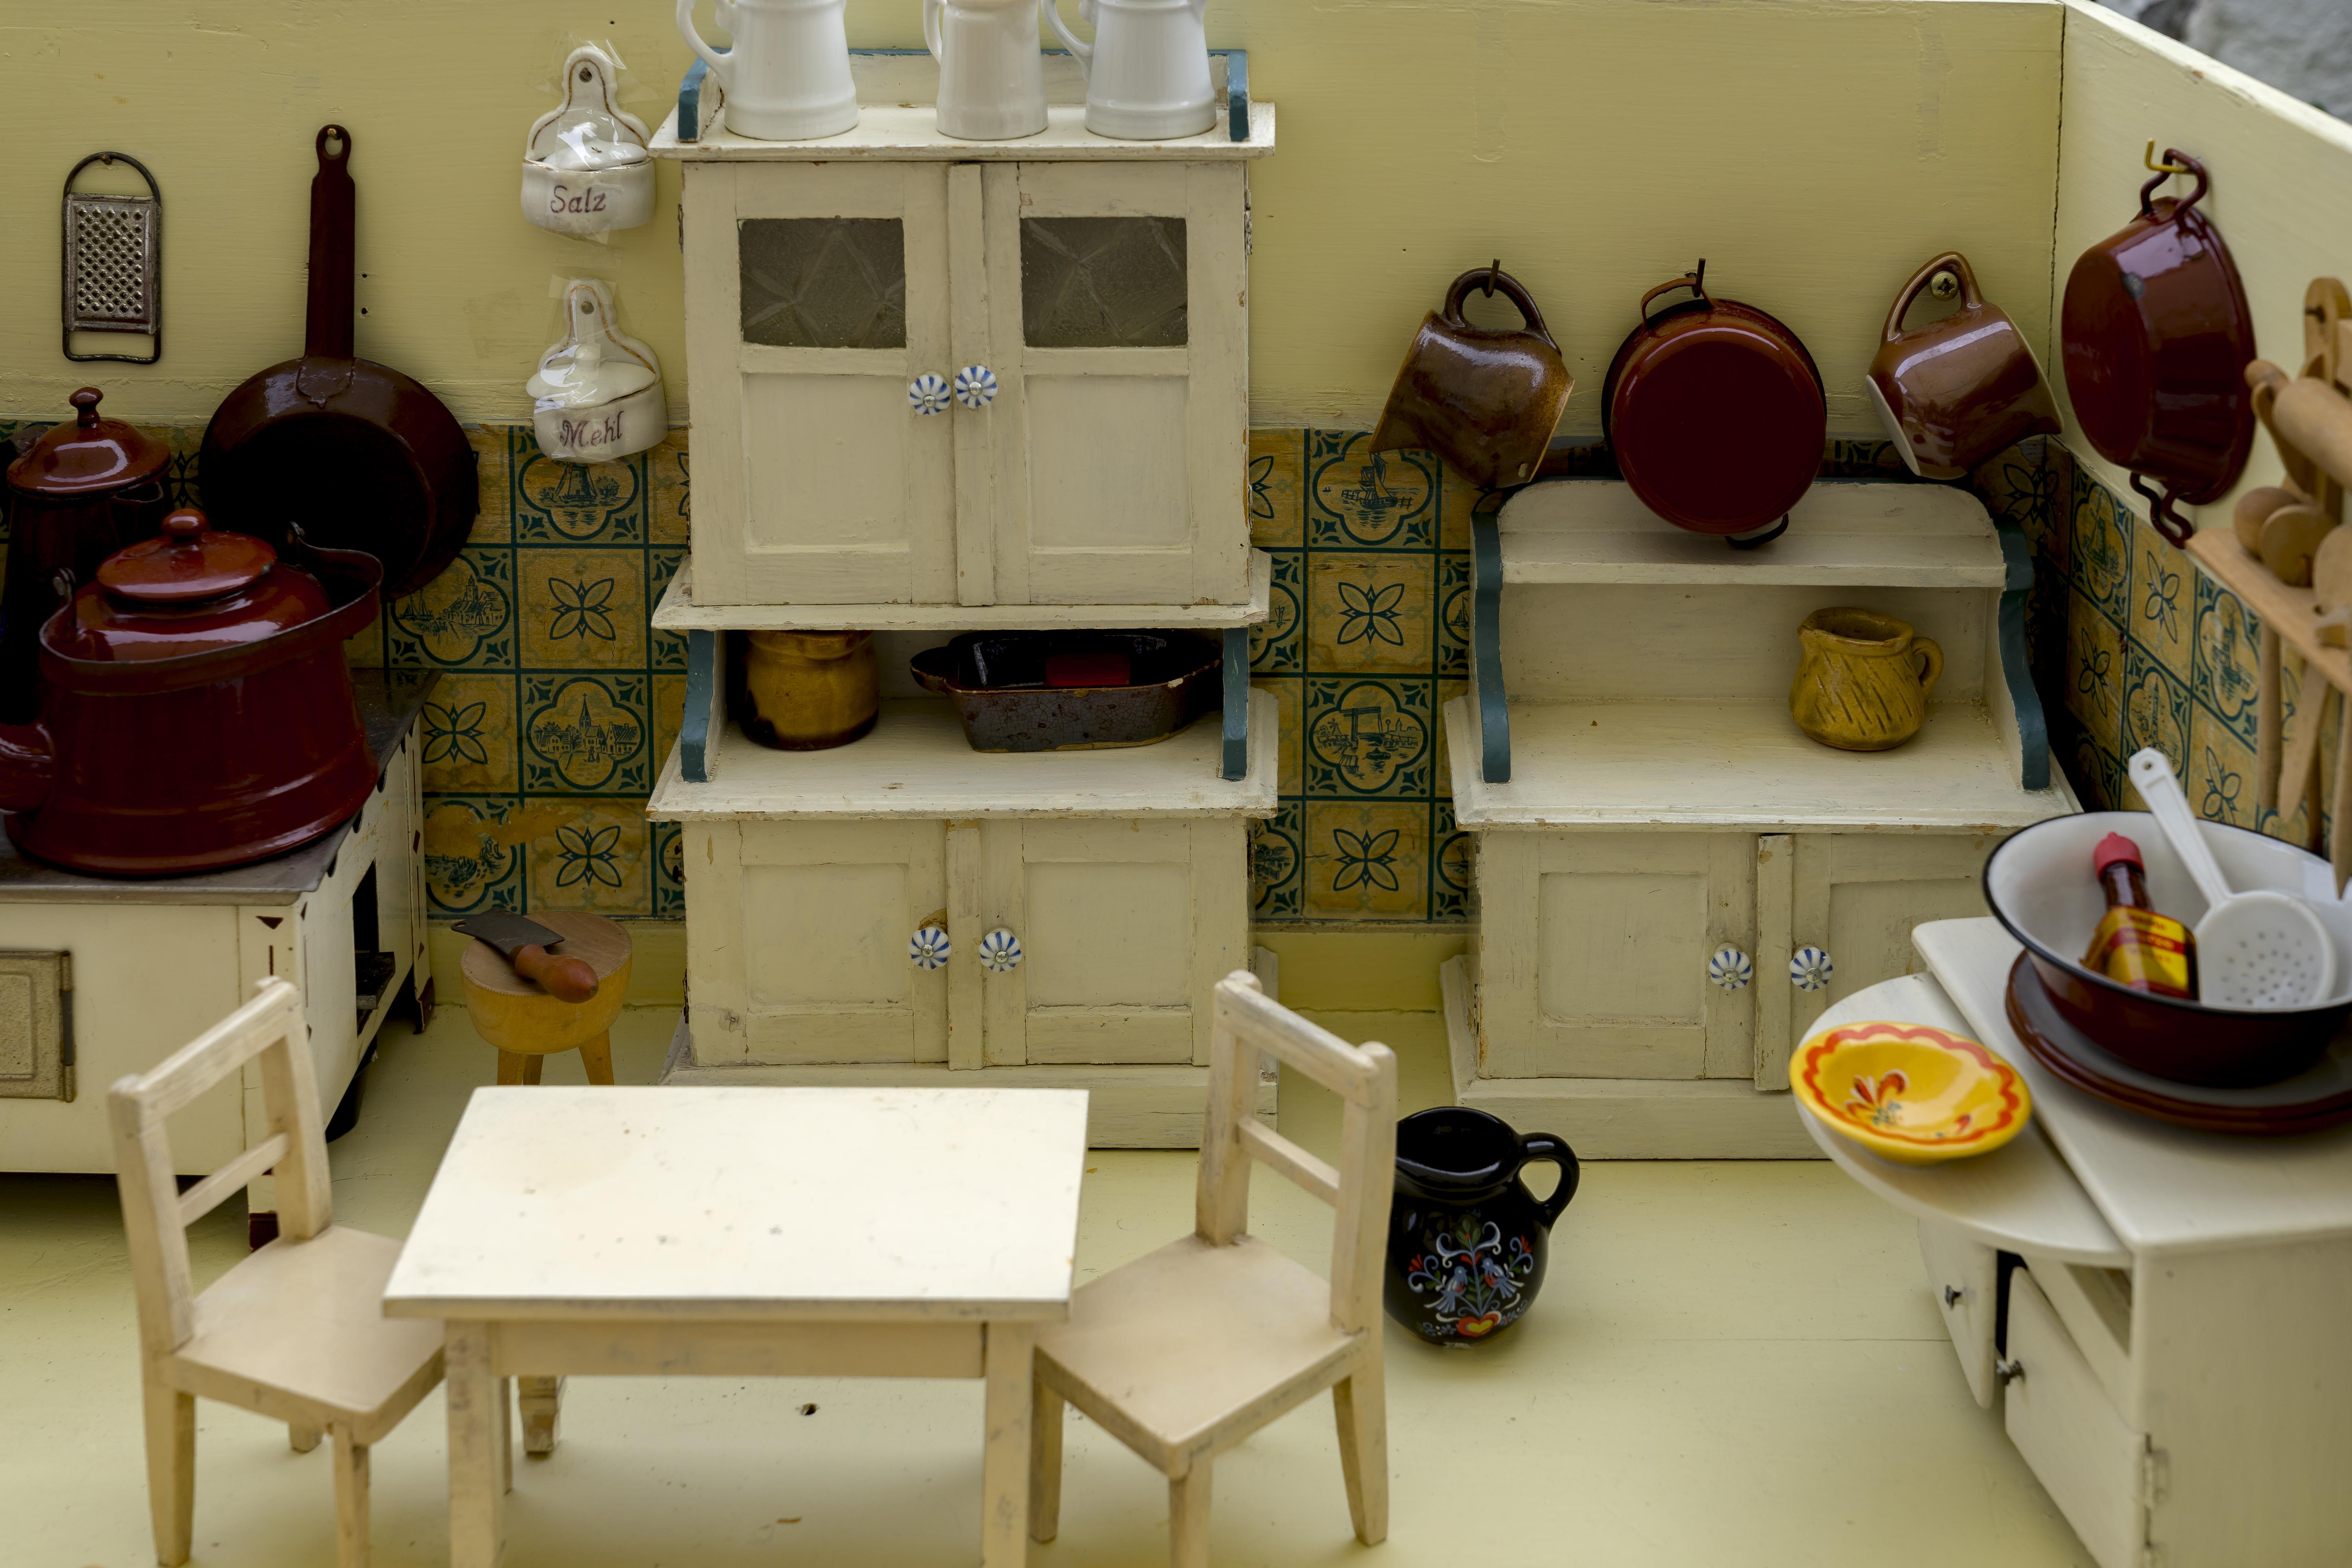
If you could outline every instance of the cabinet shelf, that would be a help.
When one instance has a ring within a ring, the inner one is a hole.
[[[1275,151],[1275,105],[1264,101],[1248,105],[1249,139],[1232,141],[1224,118],[1201,135],[1146,142],[1098,136],[1084,128],[1084,104],[1048,103],[1048,128],[1035,135],[1005,141],[965,142],[940,134],[935,104],[862,103],[858,125],[831,137],[787,142],[756,140],[717,130],[688,142],[677,139],[677,110],[672,110],[648,145],[655,156],[718,162],[835,162],[940,160],[957,162],[1055,161],[1194,163],[1255,160]]]
[[[1975,704],[1938,706],[1915,740],[1890,752],[1840,752],[1806,739],[1782,708],[1696,702],[1618,702],[1509,705],[1515,776],[1509,784],[1488,784],[1480,776],[1476,716],[1472,699],[1461,697],[1444,710],[1457,821],[1465,828],[1537,828],[1553,826],[1735,826],[1970,830],[2014,828],[2078,809],[2061,787],[2026,791],[2018,783],[2018,765],[1990,711]]]
[[[1965,491],[1945,487],[1891,481],[1831,481],[1815,484],[1792,510],[1787,534],[1753,551],[1734,550],[1718,539],[1675,528],[1648,510],[1622,480],[1573,479],[1534,485],[1513,499],[1499,514],[1503,584],[1731,584],[1839,586],[2002,588],[2008,574],[1997,531],[1981,503]]]
[[[1223,628],[1263,625],[1270,613],[1272,559],[1264,550],[1251,550],[1247,604],[1156,605],[998,604],[982,605],[922,604],[706,605],[695,602],[692,557],[679,564],[650,620],[655,629],[674,631],[861,629],[950,632],[996,630],[1078,628],[1101,629]]]
[[[1150,816],[1179,817],[1272,816],[1276,809],[1277,704],[1270,695],[1254,691],[1249,698],[1249,758],[1246,776],[1229,782],[1217,777],[1223,737],[1218,720],[1205,715],[1178,735],[1152,745],[1093,751],[991,753],[971,750],[948,702],[932,699],[888,700],[872,733],[846,746],[818,752],[786,752],[759,746],[730,723],[720,744],[727,760],[709,783],[688,782],[681,773],[683,746],[673,749],[646,810],[650,819],[666,821],[743,821],[823,818]]]

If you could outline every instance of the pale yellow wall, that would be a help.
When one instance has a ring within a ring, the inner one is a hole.
[[[2352,127],[2087,0],[2068,0],[2065,38],[2065,90],[2048,364],[2059,387],[2056,308],[2075,258],[2135,217],[2147,142],[2180,148],[2206,163],[2213,184],[2202,204],[2229,247],[2248,296],[2261,355],[2294,371],[2301,358],[2301,312],[2306,286],[2315,275],[2352,279]],[[2254,450],[2237,491],[2201,509],[2183,509],[2203,526],[2227,525],[2238,489],[2278,482],[2282,468],[2266,434],[2256,433]],[[2100,458],[2070,423],[2068,444],[2093,473],[2145,516],[2146,505],[2129,491],[2126,473]],[[2178,181],[2159,189],[2185,193],[2189,183]]]
[[[1918,261],[1947,245],[1966,249],[1986,285],[2038,338],[2045,333],[2062,8],[2049,0],[1735,0],[1687,5],[1612,0],[1211,0],[1212,41],[1250,48],[1255,89],[1281,106],[1280,151],[1254,172],[1253,420],[1260,425],[1370,425],[1413,325],[1454,272],[1498,255],[1536,290],[1580,382],[1567,428],[1597,431],[1599,385],[1642,291],[1706,256],[1719,289],[1780,314],[1809,342],[1831,386],[1833,431],[1873,433],[1857,389],[1890,293]],[[0,239],[0,416],[47,413],[86,379],[105,383],[111,410],[158,420],[201,420],[238,379],[298,350],[311,134],[331,117],[352,125],[361,199],[361,352],[425,379],[468,420],[527,417],[520,384],[555,329],[549,277],[575,270],[615,279],[625,322],[665,357],[677,416],[684,417],[674,168],[666,169],[661,218],[607,245],[562,238],[524,223],[516,195],[520,142],[571,31],[616,39],[635,73],[624,100],[657,121],[688,59],[662,0],[557,5],[549,0],[143,0],[98,8],[19,5],[0,30],[0,98],[11,111],[11,221]],[[166,190],[168,355],[153,370],[69,365],[57,354],[55,186],[76,157],[107,146],[148,158]],[[918,0],[849,0],[852,42],[879,47],[918,43]]]

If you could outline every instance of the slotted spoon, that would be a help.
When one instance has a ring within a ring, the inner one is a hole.
[[[2167,757],[2155,748],[2146,748],[2130,757],[2127,773],[2208,902],[2208,910],[2195,928],[2200,1002],[2211,1006],[2244,1010],[2285,1010],[2317,1005],[2333,995],[2336,981],[2336,947],[2327,927],[2307,901],[2285,891],[2264,889],[2233,892],[2213,857]]]

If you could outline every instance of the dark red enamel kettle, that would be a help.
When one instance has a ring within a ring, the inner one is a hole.
[[[0,805],[10,838],[26,854],[72,869],[104,875],[173,875],[223,868],[283,853],[331,830],[356,813],[373,789],[377,771],[360,721],[342,644],[376,618],[382,572],[373,556],[289,542],[299,566],[257,538],[208,529],[202,513],[184,509],[166,516],[161,536],[120,550],[40,628],[41,720],[29,725],[0,725]]]

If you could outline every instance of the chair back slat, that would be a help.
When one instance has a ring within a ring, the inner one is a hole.
[[[310,1239],[332,1223],[329,1175],[307,1028],[298,991],[282,978],[259,981],[253,999],[146,1074],[127,1076],[110,1087],[109,1107],[126,1233],[137,1295],[142,1342],[152,1357],[169,1355],[185,1343],[193,1331],[193,1291],[184,1227],[266,1171],[276,1169],[280,1236],[289,1240]],[[268,1126],[259,1142],[182,1194],[178,1190],[165,1119],[257,1058]]]
[[[1332,1320],[1348,1331],[1375,1327],[1380,1310],[1381,1272],[1394,1175],[1396,1067],[1393,1054],[1381,1044],[1351,1045],[1265,997],[1254,974],[1238,970],[1219,983],[1214,994],[1209,1098],[1196,1201],[1196,1231],[1205,1240],[1226,1245],[1246,1233],[1250,1162],[1261,1160],[1336,1209],[1330,1282]],[[1261,1050],[1336,1093],[1343,1100],[1341,1151],[1336,1167],[1257,1123],[1251,1114]]]

